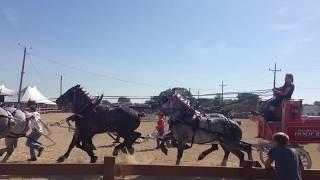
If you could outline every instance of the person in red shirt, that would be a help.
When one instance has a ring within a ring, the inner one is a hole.
[[[157,134],[156,138],[157,142],[157,148],[160,148],[160,137],[162,137],[164,135],[165,131],[165,117],[162,113],[160,116],[159,114],[159,120],[157,122],[156,131],[157,129]]]

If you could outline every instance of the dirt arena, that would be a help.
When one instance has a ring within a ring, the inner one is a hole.
[[[117,157],[116,161],[119,163],[144,164],[151,164],[174,165],[176,158],[176,149],[169,149],[169,153],[167,157],[158,150],[155,149],[156,144],[154,140],[151,139],[140,144],[135,145],[136,152],[134,156],[128,156],[121,154]],[[65,152],[71,140],[73,133],[68,131],[66,128],[54,126],[49,126],[52,132],[51,138],[56,141],[56,145],[46,148],[42,155],[36,163],[56,163],[56,159]],[[208,166],[219,166],[223,156],[223,151],[220,150],[211,154],[205,159],[198,162],[197,159],[198,155],[205,149],[209,147],[208,145],[196,145],[191,149],[184,152],[181,165]],[[99,157],[98,162],[102,162],[104,156],[111,156],[113,148],[111,145],[112,140],[105,134],[101,134],[94,137],[94,143],[97,148],[96,154]],[[23,138],[19,140],[18,146],[8,163],[26,163],[30,153],[25,145],[25,139]],[[242,120],[242,127],[244,134],[243,140],[250,143],[257,143],[257,139],[253,138],[256,136],[256,124],[248,120]],[[89,159],[86,153],[76,148],[75,148],[65,163],[88,163]],[[306,145],[306,148],[314,160],[312,168],[316,169],[320,169],[320,162],[315,160],[319,154],[318,145],[312,144],[314,145]],[[42,118],[45,123],[56,122],[66,118],[70,114],[64,113],[57,113],[55,114],[48,114],[42,115]],[[144,121],[140,127],[139,131],[143,133],[144,136],[153,133],[155,126],[155,122]],[[239,162],[235,156],[231,155],[227,166],[238,166]],[[39,141],[46,145],[50,145],[50,141],[44,138]],[[4,147],[4,140],[0,140],[0,147]],[[258,154],[254,151],[254,159],[258,160]],[[162,178],[143,178],[141,177],[137,179],[164,179]],[[79,177],[71,179],[83,179]]]

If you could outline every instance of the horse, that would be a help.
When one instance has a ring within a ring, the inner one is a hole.
[[[179,165],[185,149],[191,148],[193,144],[199,144],[212,143],[211,147],[200,154],[198,161],[204,158],[211,152],[218,150],[218,143],[222,147],[225,152],[225,155],[221,164],[225,166],[227,162],[230,152],[237,156],[240,161],[240,166],[243,166],[244,160],[244,151],[248,154],[248,158],[252,161],[252,148],[250,144],[242,142],[242,131],[238,123],[229,119],[222,115],[218,115],[215,117],[208,117],[197,111],[192,108],[189,101],[185,99],[178,93],[174,93],[165,98],[160,107],[161,112],[170,118],[169,120],[171,133],[167,134],[165,138],[171,135],[176,139],[178,152],[177,155],[176,165]],[[162,152],[166,153],[167,150],[162,140],[161,147]],[[187,143],[191,143],[191,146],[188,146]]]
[[[75,122],[76,129],[68,149],[65,154],[59,157],[57,161],[62,162],[69,157],[72,150],[75,146],[85,151],[91,158],[90,162],[95,164],[97,157],[94,153],[95,148],[92,142],[92,137],[96,134],[109,132],[118,134],[122,138],[124,139],[123,142],[116,146],[113,151],[113,155],[117,156],[120,150],[124,151],[128,150],[130,154],[134,154],[134,150],[133,145],[136,140],[141,137],[141,133],[135,131],[140,125],[140,118],[144,115],[139,113],[130,108],[120,107],[111,109],[105,108],[98,108],[96,107],[100,102],[103,96],[96,103],[92,101],[88,94],[80,85],[76,85],[68,90],[56,100],[56,102],[59,108],[66,108],[71,107],[73,114],[71,120]]]
[[[0,156],[2,156],[5,152],[6,154],[4,158],[3,158],[1,162],[7,162],[17,146],[17,142],[19,137],[25,137],[25,134],[28,132],[29,128],[29,121],[26,117],[25,113],[22,111],[18,109],[10,107],[5,109],[0,107],[0,139],[5,137],[5,143],[6,147],[1,149],[0,150]]]

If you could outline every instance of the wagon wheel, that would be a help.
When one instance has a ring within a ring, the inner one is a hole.
[[[309,153],[302,148],[295,148],[297,152],[298,152],[302,162],[305,169],[311,169],[312,165],[312,161],[310,156]],[[271,148],[272,147],[268,147],[266,146],[259,149],[259,153],[260,159],[263,164],[265,164],[267,159],[268,159],[268,153]]]
[[[266,164],[266,162],[268,158],[268,152],[270,151],[271,147],[269,146],[265,146],[261,148],[257,151],[259,151],[259,155],[260,159],[263,164]]]
[[[310,156],[308,152],[302,148],[296,148],[297,153],[298,152],[302,162],[305,169],[311,169],[312,165],[312,161]]]

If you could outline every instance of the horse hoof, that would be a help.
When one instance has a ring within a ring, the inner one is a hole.
[[[118,156],[119,152],[119,150],[118,149],[114,149],[113,152],[113,156]]]
[[[185,145],[184,149],[186,150],[191,148],[192,147],[186,144]]]
[[[125,147],[120,150],[125,154],[129,153],[127,152],[127,148]]]
[[[62,163],[60,162],[64,162],[65,158],[62,156],[63,157],[59,157],[57,160],[57,162]]]
[[[99,157],[95,156],[91,159],[90,163],[96,163],[96,162],[98,158]]]
[[[204,158],[204,156],[203,155],[199,155],[198,160],[199,161],[203,160]]]
[[[133,155],[135,151],[133,147],[129,148],[128,147],[128,151],[130,155]]]
[[[163,154],[168,155],[168,149],[164,148],[161,148],[162,153],[165,153]]]

